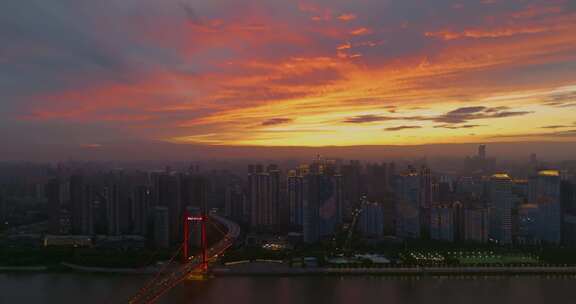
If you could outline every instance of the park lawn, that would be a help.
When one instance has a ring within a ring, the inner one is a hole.
[[[513,255],[490,255],[486,256],[475,256],[459,257],[457,258],[459,263],[464,265],[469,264],[537,264],[539,263],[538,259],[529,256]]]

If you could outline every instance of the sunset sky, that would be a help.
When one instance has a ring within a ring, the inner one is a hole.
[[[0,135],[6,143],[71,144],[87,148],[104,148],[108,143],[157,141],[217,145],[314,146],[339,145],[400,145],[510,141],[574,141],[576,137],[576,0],[308,0],[300,1],[280,0],[260,1],[238,0],[5,0],[0,3]]]

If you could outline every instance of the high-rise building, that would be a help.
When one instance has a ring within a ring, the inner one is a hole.
[[[267,167],[267,171],[269,175],[270,179],[270,208],[268,208],[267,216],[266,216],[273,227],[278,227],[280,224],[280,216],[281,194],[281,179],[280,177],[281,173],[277,165],[272,164]]]
[[[70,178],[70,195],[72,214],[72,234],[91,235],[94,233],[93,226],[92,189],[90,185],[86,184],[83,177],[79,175],[75,175]]]
[[[366,173],[362,181],[363,187],[360,189],[364,192],[362,194],[372,201],[381,201],[385,199],[390,194],[389,181],[388,166],[386,163],[376,164],[370,164],[366,165]]]
[[[441,176],[437,183],[437,191],[434,192],[434,200],[433,198],[434,203],[446,204],[452,202],[453,199],[452,194],[452,185],[450,181],[447,176]]]
[[[137,235],[148,236],[149,234],[149,227],[151,216],[151,209],[153,206],[153,200],[152,189],[148,186],[138,186],[134,191],[132,201],[131,215],[133,226],[133,233]]]
[[[559,244],[561,241],[562,230],[561,232],[562,218],[561,200],[560,189],[560,173],[556,170],[542,170],[537,173],[539,174],[529,179],[528,200],[529,202],[538,206],[538,238],[543,242],[553,244]]]
[[[482,160],[485,160],[486,158],[486,145],[482,144],[478,146],[478,158]]]
[[[229,185],[226,189],[225,200],[225,216],[235,221],[240,222],[245,222],[244,212],[245,196],[241,186],[238,183],[233,185]]]
[[[455,232],[456,228],[455,217],[455,213],[452,207],[448,205],[439,205],[437,206],[433,206],[430,211],[430,237],[432,240],[436,240],[449,242],[453,242],[455,239]]]
[[[429,167],[422,166],[420,172],[419,200],[420,208],[424,208],[427,209],[431,207],[432,203],[432,180],[431,171]]]
[[[480,209],[464,209],[464,240],[470,242],[485,243],[488,241],[489,223],[489,213],[488,209],[478,208]]]
[[[280,198],[280,173],[278,169],[275,165],[270,165],[265,172],[261,165],[250,165],[248,171],[248,196],[251,209],[251,219],[250,223],[252,228],[256,230],[273,230],[278,223],[278,206]]]
[[[361,207],[361,210],[359,222],[359,227],[361,232],[364,236],[371,237],[382,237],[384,233],[384,209],[382,204],[374,202],[368,202],[367,200],[363,200]]]
[[[190,206],[200,208],[203,212],[207,212],[208,208],[208,188],[209,183],[207,179],[203,176],[199,175],[180,175],[181,201],[184,208]]]
[[[563,223],[562,227],[563,235],[563,243],[567,245],[576,245],[576,182],[569,180],[562,180],[561,183],[561,201],[563,216]]]
[[[120,227],[120,188],[118,184],[112,184],[105,188],[104,191],[106,210],[106,220],[107,234],[111,236],[117,236],[121,234]]]
[[[50,234],[61,234],[61,227],[60,223],[61,215],[61,209],[63,204],[62,199],[61,184],[59,180],[53,177],[48,183],[45,188],[48,205],[48,214],[49,218],[48,223],[48,230]]]
[[[163,206],[168,208],[169,217],[168,224],[169,222],[170,240],[171,243],[175,243],[181,240],[182,232],[182,210],[180,186],[180,181],[177,175],[169,174],[163,174],[158,177],[157,184],[158,198],[158,206]]]
[[[363,194],[362,171],[362,167],[359,160],[353,160],[349,163],[341,166],[341,171],[343,183],[343,199],[342,212],[344,218],[351,218],[353,210],[359,206],[361,198]]]
[[[341,222],[342,218],[341,208],[342,202],[342,176],[336,173],[330,163],[319,159],[312,164],[310,173],[305,176],[303,212],[303,230],[304,242],[309,243],[313,243],[325,237],[332,235]]]
[[[466,172],[475,176],[485,176],[492,173],[494,170],[496,162],[495,158],[491,158],[487,157],[486,145],[479,145],[477,155],[472,156],[465,159],[464,166],[465,172]]]
[[[538,224],[539,216],[539,210],[537,204],[523,204],[518,207],[517,216],[517,233],[515,238],[517,243],[522,244],[535,244],[539,242]]]
[[[512,180],[508,174],[503,173],[499,173],[491,176],[489,184],[489,196],[490,218],[490,238],[499,243],[504,244],[510,244],[512,241],[512,211],[514,198],[512,192]]]
[[[411,168],[407,172],[397,177],[396,182],[396,236],[402,238],[420,238],[421,234],[420,201],[421,196],[420,193],[421,182],[419,174]]]
[[[304,192],[304,177],[298,174],[297,170],[292,170],[288,172],[287,183],[287,198],[289,209],[289,225],[292,227],[296,227],[302,230],[303,220],[303,214]]]
[[[154,208],[153,223],[154,231],[153,235],[154,245],[157,248],[170,248],[170,232],[169,213],[169,209],[164,206],[157,206]]]
[[[431,212],[433,193],[432,180],[431,169],[423,165],[420,170],[419,200],[420,217],[420,221],[421,237],[426,238],[426,239],[430,238],[430,230]]]

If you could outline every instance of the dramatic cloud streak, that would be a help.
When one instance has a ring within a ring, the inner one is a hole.
[[[403,126],[390,127],[383,129],[386,131],[398,131],[408,129],[418,129],[422,127],[420,126],[408,126],[403,125]]]
[[[540,139],[571,139],[571,132],[542,132],[542,126],[572,126],[576,109],[576,4],[563,0],[527,0],[523,1],[453,0],[432,1],[404,0],[351,2],[339,0],[267,1],[208,0],[74,1],[6,0],[0,11],[0,129],[12,130],[14,142],[29,135],[39,142],[63,142],[72,140],[79,146],[89,143],[121,142],[127,140],[240,145],[309,145],[410,144],[445,142],[504,141],[523,135]],[[382,136],[382,130],[398,132],[398,136]]]

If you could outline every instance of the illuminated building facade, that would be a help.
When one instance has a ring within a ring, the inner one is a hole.
[[[561,229],[562,217],[560,187],[560,173],[556,170],[542,170],[535,176],[529,179],[529,195],[528,199],[530,203],[536,204],[538,208],[538,237],[542,242],[552,244],[560,244],[562,233]]]
[[[514,201],[512,193],[512,180],[508,174],[502,173],[491,175],[489,183],[489,203],[488,203],[490,210],[490,230],[489,234],[491,239],[501,244],[510,244],[512,241],[512,215],[513,201]]]

